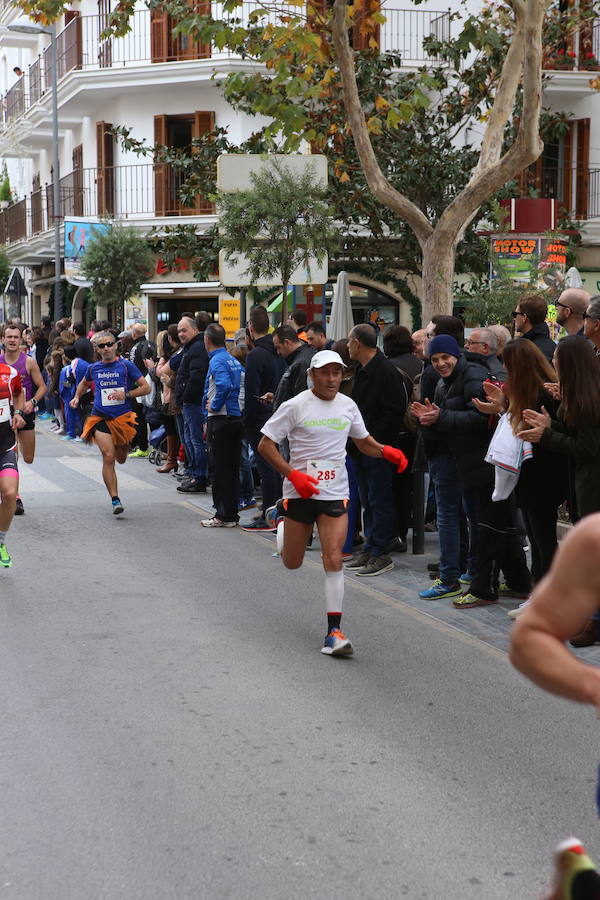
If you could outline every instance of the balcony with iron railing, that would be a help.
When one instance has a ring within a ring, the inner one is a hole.
[[[236,56],[232,52],[197,43],[184,36],[172,37],[172,24],[164,14],[146,9],[133,12],[131,31],[121,38],[102,38],[107,18],[96,15],[75,16],[57,36],[57,74],[59,82],[70,72],[110,69],[127,69],[164,63],[189,63],[194,60],[209,60],[217,62]],[[429,35],[443,41],[450,37],[450,12],[396,9],[385,7],[386,22],[377,28],[376,38],[383,51],[399,53],[405,66],[414,66],[437,61],[423,50],[423,42]],[[48,47],[3,97],[1,103],[2,123],[7,124],[16,120],[41,99],[51,88],[50,52]],[[257,8],[255,3],[245,0],[240,8],[231,13],[224,12],[222,3],[213,2],[211,7],[214,19],[227,19],[242,26],[248,26]],[[276,12],[267,13],[266,20],[277,20]]]
[[[185,176],[167,165],[142,164],[76,170],[61,178],[59,186],[60,207],[59,216],[61,220],[76,217],[94,218],[110,217],[131,222],[147,223],[149,219],[157,218],[157,223],[163,218],[214,215],[214,205],[199,197],[193,206],[184,206],[179,197]],[[0,243],[11,244],[32,238],[52,228],[54,221],[53,186],[49,184],[31,193],[28,197],[0,212]]]
[[[521,197],[534,197],[557,200],[562,215],[573,220],[582,221],[600,218],[600,169],[590,169],[581,166],[563,167],[539,167],[533,166],[522,173],[519,179],[518,192]]]

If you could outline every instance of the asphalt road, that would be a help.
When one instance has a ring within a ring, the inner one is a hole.
[[[16,519],[7,542],[14,559],[13,569],[0,571],[2,727],[0,731],[0,897],[23,900],[134,900],[336,898],[421,898],[447,900],[538,898],[549,881],[552,848],[574,832],[595,852],[598,845],[594,803],[598,726],[592,711],[544,695],[512,670],[504,652],[510,623],[501,607],[456,613],[444,603],[424,605],[415,596],[428,558],[397,557],[399,569],[366,582],[349,575],[344,624],[357,649],[352,659],[331,659],[320,654],[324,621],[319,551],[310,552],[301,571],[285,573],[269,537],[199,527],[210,500],[176,494],[174,478],[157,475],[145,460],[130,460],[121,471],[125,516],[112,517],[96,451],[40,434],[38,459],[22,476],[26,516]]]

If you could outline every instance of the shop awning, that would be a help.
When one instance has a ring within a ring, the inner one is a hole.
[[[277,310],[281,307],[283,300],[283,291],[273,299],[267,308],[267,312],[272,312]],[[288,302],[293,299],[293,288],[290,288],[287,293]]]

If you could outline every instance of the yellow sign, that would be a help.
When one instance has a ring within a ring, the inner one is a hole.
[[[225,329],[227,338],[233,338],[235,332],[240,328],[241,314],[240,299],[219,298],[219,323]]]

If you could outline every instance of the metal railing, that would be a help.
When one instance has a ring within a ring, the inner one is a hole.
[[[213,214],[214,206],[202,198],[197,199],[194,206],[183,206],[178,196],[184,182],[184,176],[166,164],[135,165],[76,170],[60,178],[59,191],[60,203],[59,218],[113,216],[121,220],[128,220]],[[11,243],[28,238],[52,228],[54,215],[53,184],[48,184],[31,193],[28,197],[0,212],[0,243]]]
[[[583,167],[538,167],[534,165],[523,172],[519,179],[519,192],[522,197],[535,197],[557,200],[566,215],[577,220],[583,220],[600,217],[600,169],[590,170]]]
[[[182,36],[173,38],[170,24],[156,13],[144,8],[133,13],[131,30],[121,38],[102,38],[106,18],[97,15],[75,16],[57,36],[57,75],[59,80],[71,71],[110,68],[126,68],[157,63],[178,62],[210,58],[216,61],[237,55],[231,51],[198,44]],[[378,29],[378,38],[382,51],[399,53],[405,65],[436,61],[423,50],[423,41],[430,36],[442,40],[450,37],[450,13],[388,8],[383,2],[382,11],[387,21]],[[21,116],[44,96],[51,86],[50,51],[48,47],[5,95],[1,105],[2,123],[7,124]],[[213,18],[232,21],[246,28],[251,24],[251,16],[257,12],[257,3],[247,0],[234,12],[225,12],[221,2],[212,2],[211,7]],[[266,11],[259,21],[277,23],[278,17],[274,11]]]

